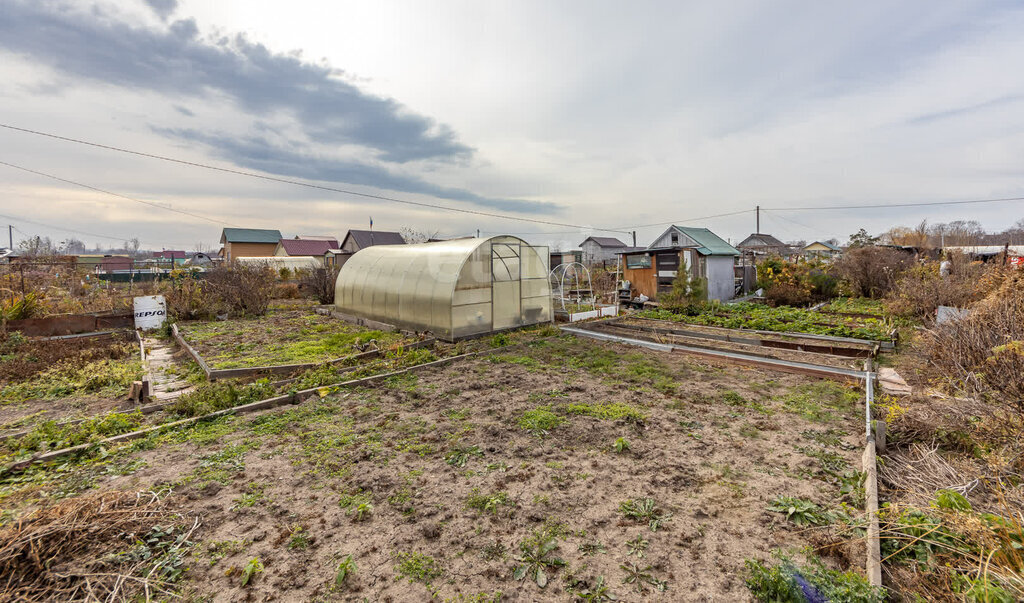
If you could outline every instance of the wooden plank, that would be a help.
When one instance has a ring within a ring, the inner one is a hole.
[[[868,441],[862,456],[862,467],[866,474],[865,487],[867,524],[866,537],[866,571],[868,579],[872,586],[881,587],[882,583],[880,542],[880,531],[878,509],[877,462],[874,441]]]
[[[176,322],[172,326],[172,335],[177,342],[198,364],[205,374],[209,381],[211,371],[209,367],[197,351],[190,346],[181,335]]]
[[[714,340],[747,345],[824,354],[856,358],[870,357],[873,353],[872,349],[842,347],[829,344],[822,344],[800,343],[789,341],[759,337],[736,335],[729,333],[718,334],[692,330],[669,328],[648,327],[641,325],[619,323],[611,326],[615,328],[669,335],[676,335],[694,338]]]

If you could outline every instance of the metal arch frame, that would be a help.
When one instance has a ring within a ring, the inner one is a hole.
[[[565,304],[566,298],[565,293],[565,278],[567,273],[570,268],[574,269],[575,288],[579,291],[581,282],[580,277],[580,268],[585,275],[588,288],[593,294],[593,285],[589,269],[583,264],[579,262],[571,262],[557,265],[549,274],[549,283],[553,278],[557,279],[559,300],[562,310],[566,311]],[[592,309],[596,310],[596,296],[592,295],[588,305],[591,305]],[[561,269],[560,277],[555,274]],[[580,300],[582,306],[583,299]]]

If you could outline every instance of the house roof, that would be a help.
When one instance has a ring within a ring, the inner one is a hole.
[[[772,235],[763,233],[753,233],[736,246],[739,248],[774,247],[780,247],[785,248],[789,246]]]
[[[740,255],[739,251],[727,242],[706,228],[678,226],[674,224],[671,228],[679,231],[690,238],[698,244],[697,251],[703,255],[722,256],[735,256]]]
[[[153,252],[153,258],[174,259],[186,259],[186,252],[182,250],[161,250],[163,251]]]
[[[636,253],[646,251],[647,248],[643,247],[624,247],[616,252],[618,254],[623,254]]]
[[[258,229],[236,228],[224,228],[222,232],[221,244],[227,243],[264,243],[275,244],[279,242],[282,238],[280,231],[275,229]]]
[[[334,239],[329,240],[317,239],[282,239],[278,242],[289,256],[299,256],[324,255],[329,249],[337,249],[339,246],[338,241]]]
[[[584,240],[580,245],[581,248],[587,241],[592,241],[601,247],[606,248],[622,248],[627,246],[625,244],[616,238],[612,237],[597,237],[591,236]]]
[[[400,234],[396,232],[357,230],[349,230],[343,242],[342,246],[351,237],[360,249],[376,245],[388,245],[405,244],[405,241]]]
[[[805,250],[815,244],[821,245],[826,247],[833,251],[842,251],[840,247],[827,242],[821,241],[814,241],[814,242],[804,247]]]

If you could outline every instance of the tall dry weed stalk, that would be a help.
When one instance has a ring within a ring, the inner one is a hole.
[[[925,332],[919,345],[919,350],[927,360],[929,376],[949,391],[974,397],[1000,405],[1018,414],[1024,414],[1024,274],[1015,272],[1005,277],[1002,284],[984,299],[973,306],[967,316],[935,326]]]

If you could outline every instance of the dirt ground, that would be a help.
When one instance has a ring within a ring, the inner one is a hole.
[[[711,364],[680,356],[571,338],[561,338],[394,378],[375,387],[340,392],[301,405],[218,421],[133,444],[97,477],[82,478],[83,483],[103,489],[174,489],[174,499],[202,519],[181,588],[187,600],[342,600],[407,601],[426,600],[487,601],[500,590],[503,601],[564,601],[602,581],[621,600],[750,600],[742,578],[745,558],[767,559],[772,548],[799,549],[816,538],[766,508],[777,496],[800,496],[833,508],[841,498],[836,471],[856,467],[859,418],[857,389],[792,375]],[[549,566],[547,587],[512,577],[530,539],[557,543],[549,558],[563,558],[565,566]],[[652,498],[657,531],[619,511],[623,502]],[[544,431],[525,420],[547,409],[558,423]],[[350,555],[357,569],[335,587],[338,564]],[[264,568],[242,587],[243,570],[255,558]],[[616,439],[627,439],[629,450],[614,451]],[[32,487],[33,497],[46,492],[46,485]]]

